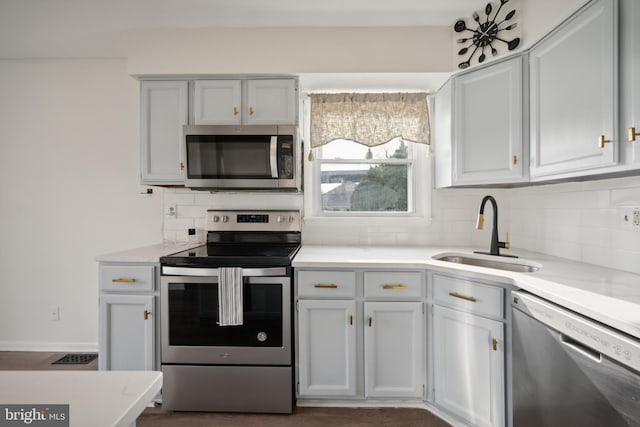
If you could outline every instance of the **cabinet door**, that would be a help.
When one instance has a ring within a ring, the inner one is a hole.
[[[524,175],[523,140],[523,112],[522,57],[518,57],[468,73],[454,79],[454,130],[455,148],[454,152],[455,170],[455,184],[490,184],[516,182],[529,179]]]
[[[474,426],[503,426],[505,422],[505,390],[503,326],[500,322],[434,305],[434,364],[435,404],[458,415]]]
[[[247,104],[245,110],[247,124],[296,124],[296,81],[293,79],[262,79],[260,80],[249,80],[247,83]]]
[[[100,326],[99,337],[99,370],[154,370],[154,296],[138,295],[122,295],[100,294],[99,321]]]
[[[188,84],[184,81],[143,81],[141,85],[141,184],[155,185],[183,184],[182,166],[184,162],[181,149],[182,127],[188,122]]]
[[[298,304],[298,370],[299,396],[354,396],[356,392],[356,329],[355,322],[356,306],[354,300],[300,300]]]
[[[622,0],[620,4],[621,46],[620,68],[621,84],[620,90],[621,102],[621,118],[620,129],[621,161],[633,168],[640,168],[640,135],[635,135],[640,129],[640,24],[640,3],[636,0]]]
[[[241,80],[196,80],[194,83],[194,97],[193,101],[194,115],[194,124],[200,124],[217,125],[226,124],[237,125],[241,124]]]
[[[593,173],[594,169],[615,165],[617,161],[617,71],[618,30],[617,21],[617,2],[613,0],[598,0],[575,15],[570,21],[530,50],[530,108],[531,177],[542,177],[575,176]],[[600,148],[598,139],[602,135],[611,142]]]
[[[424,390],[424,351],[425,343],[423,307],[422,302],[366,302],[364,306],[365,318],[365,392],[367,397],[422,397]]]

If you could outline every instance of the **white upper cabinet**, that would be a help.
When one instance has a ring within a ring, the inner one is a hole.
[[[616,0],[600,0],[590,4],[530,50],[530,134],[531,154],[530,175],[533,180],[553,179],[598,173],[597,169],[616,165],[618,158],[617,105],[618,95],[618,25]]]
[[[188,83],[184,81],[142,81],[141,86],[141,183],[148,185],[161,185],[182,184],[184,180],[181,167],[184,161],[180,150],[182,135],[182,127],[188,123]]]
[[[207,124],[211,125],[230,124],[241,124],[242,93],[240,80],[196,80],[194,83],[194,100],[193,104],[194,116],[194,124]]]
[[[194,85],[193,107],[194,113],[194,124],[229,125],[250,124],[263,125],[296,124],[297,87],[295,78],[287,79],[213,80],[195,80]]]
[[[496,63],[453,77],[451,81],[451,87],[445,86],[438,93],[435,106],[436,128],[435,138],[436,164],[436,187],[527,182],[527,145],[523,130],[523,59],[521,55],[507,60]]]
[[[621,29],[620,46],[620,63],[621,69],[620,74],[621,78],[620,87],[621,106],[620,135],[620,149],[621,163],[630,168],[640,168],[640,135],[636,135],[640,130],[640,6],[640,2],[636,0],[620,0],[620,25]]]
[[[247,80],[247,100],[246,113],[248,114],[246,122],[249,124],[296,124],[296,81],[293,79],[260,79],[260,80]]]
[[[461,76],[454,80],[455,94],[454,134],[455,152],[455,184],[500,183],[517,182],[523,180],[523,126],[523,114],[522,57],[517,57]]]

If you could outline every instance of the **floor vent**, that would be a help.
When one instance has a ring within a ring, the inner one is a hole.
[[[94,353],[75,353],[73,354],[67,354],[61,358],[51,364],[87,364],[96,359],[98,355]]]

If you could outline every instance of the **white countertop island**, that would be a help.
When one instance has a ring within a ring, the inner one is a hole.
[[[74,427],[112,427],[128,427],[134,425],[137,418],[160,390],[162,386],[162,373],[155,371],[77,371],[62,370],[58,371],[0,371],[0,405],[20,405],[26,409],[31,405],[69,404],[69,426]],[[4,420],[5,413],[0,414],[0,420]]]

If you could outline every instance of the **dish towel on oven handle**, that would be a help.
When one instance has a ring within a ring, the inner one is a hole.
[[[220,267],[219,271],[218,296],[219,326],[235,326],[243,324],[243,272],[241,267]]]

